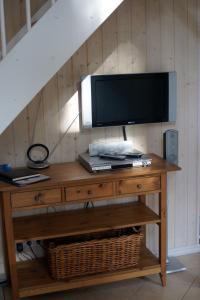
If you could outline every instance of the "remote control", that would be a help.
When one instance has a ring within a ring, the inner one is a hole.
[[[123,160],[127,157],[123,155],[116,155],[112,154],[114,155],[110,154],[99,154],[99,157],[105,159],[121,160]]]
[[[130,153],[126,153],[127,158],[128,157],[135,158],[141,158],[143,155],[143,153],[139,152],[128,152]]]

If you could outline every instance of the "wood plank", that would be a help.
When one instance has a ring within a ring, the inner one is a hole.
[[[74,103],[75,99],[74,100],[73,77],[73,71],[72,58],[58,71],[58,92],[59,114],[59,121],[60,125],[61,137],[68,129],[68,132],[62,139],[60,143],[61,150],[61,154],[59,160],[60,162],[73,161],[75,160],[75,146],[74,125],[69,130],[68,128],[72,122],[75,117],[77,112],[76,107],[74,107]]]
[[[31,13],[32,17],[47,1],[45,0],[31,0]]]
[[[160,275],[163,287],[164,286],[165,288],[166,284],[166,265],[167,255],[166,257],[167,251],[167,244],[166,225],[166,216],[167,212],[166,201],[166,195],[167,179],[166,174],[162,174],[161,177],[161,192],[159,196],[159,215],[161,219],[161,222],[159,226],[159,258],[161,266],[161,271]]]
[[[187,171],[187,184],[188,188],[187,197],[187,217],[188,221],[187,232],[187,245],[190,246],[200,242],[198,240],[199,225],[199,214],[197,214],[198,199],[199,197],[197,191],[198,187],[198,183],[194,188],[194,183],[198,182],[197,175],[197,172],[193,172],[196,168],[199,157],[198,150],[198,140],[199,136],[198,125],[198,110],[193,107],[198,107],[199,97],[198,84],[199,86],[198,77],[198,67],[197,62],[199,58],[198,53],[197,26],[197,0],[192,0],[187,2],[188,8],[188,15],[187,19],[188,23],[187,38],[187,65],[188,63],[187,72],[187,118],[186,135],[188,138],[186,139],[188,148],[187,155],[188,166]]]
[[[198,57],[200,57],[200,46],[199,48],[200,42],[200,1],[198,1],[197,4],[197,30],[198,48]],[[197,213],[199,217],[199,220],[197,224],[197,231],[199,236],[197,236],[197,244],[199,244],[200,230],[200,201],[197,200]],[[200,182],[200,160],[198,160],[197,167],[197,182]],[[198,158],[200,154],[200,140],[198,135],[197,146],[198,144]],[[198,58],[198,65],[197,63],[198,71],[198,78],[199,78],[200,73],[200,61]],[[197,110],[199,116],[200,114],[200,102],[198,100]],[[198,118],[197,129],[198,127],[198,132],[200,132],[200,118]],[[197,195],[199,195],[200,193],[200,186],[198,183],[197,185]],[[199,88],[199,80],[198,80],[197,84]]]
[[[43,95],[44,112],[45,132],[45,138],[46,144],[50,151],[50,155],[49,160],[51,163],[52,161],[59,162],[60,160],[60,144],[58,143],[60,138],[60,133],[59,114],[58,93],[58,76],[57,74],[48,82],[48,86],[47,84],[42,91]],[[51,156],[51,152],[52,150],[57,144],[57,148]]]
[[[146,206],[141,203],[135,202],[137,203],[114,205],[93,208],[89,209],[83,209],[58,213],[54,213],[42,216],[38,215],[14,218],[14,236],[16,242],[23,242],[27,240],[40,240],[58,237],[70,236],[94,232],[100,232],[106,230],[124,228],[139,225],[158,223],[160,222],[160,218]]]
[[[174,27],[174,0],[161,0],[160,4],[161,16],[161,71],[175,71],[175,55],[174,48],[175,50]],[[176,179],[176,175],[174,172],[173,174],[169,174],[167,187],[168,209],[168,249],[174,248],[174,227],[175,205],[175,195]],[[176,124],[172,123],[162,123],[162,134],[168,129],[176,129]]]
[[[146,1],[144,0],[132,0],[130,4],[130,9],[132,16],[131,20],[132,24],[131,23],[132,35],[131,39],[132,43],[132,56],[133,54],[132,62],[133,72],[145,72],[146,70],[146,55],[147,47],[146,42],[147,44],[146,29],[147,31],[146,24]]]
[[[126,195],[135,193],[140,192],[148,192],[158,190],[160,189],[160,177],[158,176],[150,176],[152,177],[136,178],[125,180],[120,180],[120,181],[116,183],[116,187],[117,193],[118,194]]]
[[[59,202],[61,202],[61,189],[48,189],[50,190],[45,190],[29,192],[15,193],[12,194],[11,198],[11,202],[12,208],[19,208],[39,206],[46,205],[53,205]]]
[[[130,4],[131,18],[131,33],[132,55],[132,72],[139,73],[146,72],[147,39],[146,32],[147,31],[146,24],[146,0],[131,0]],[[148,124],[143,124],[145,125],[140,124],[140,125],[127,126],[127,134],[129,139],[132,140],[134,147],[144,153],[147,153],[147,130]]]
[[[72,59],[73,67],[73,85],[74,94],[76,95],[76,99],[74,96],[73,111],[72,108],[70,114],[73,114],[73,119],[80,111],[80,91],[81,81],[87,74],[88,76],[87,59],[87,51],[86,42],[84,45],[79,48],[77,52],[73,55]],[[75,141],[75,157],[77,160],[78,154],[83,153],[87,151],[89,143],[91,143],[91,130],[89,129],[83,129],[81,123],[81,117],[77,118],[73,125]]]
[[[147,72],[159,72],[161,67],[161,28],[160,23],[161,25],[160,14],[160,0],[150,0],[146,2],[146,19],[147,37],[146,52],[147,50],[146,66]],[[147,150],[154,153],[159,154],[157,155],[162,155],[162,131],[161,122],[156,124],[149,124],[146,129],[147,129],[146,142],[147,140]],[[156,226],[147,226],[147,233],[149,246],[153,253],[157,253],[158,238],[158,234]],[[147,203],[154,211],[158,211],[158,207],[155,195],[152,195],[147,198]]]
[[[102,45],[103,53],[102,51],[103,57],[103,74],[115,74],[119,72],[118,65],[118,51],[117,24],[117,14],[113,13],[104,23],[102,26]],[[122,137],[122,132],[121,127],[115,126],[111,126],[113,127],[105,127],[106,142],[118,141],[123,138]],[[121,6],[116,10],[116,11],[120,10]]]
[[[42,260],[19,263],[18,266],[18,271],[20,286],[20,297],[25,297],[54,292],[95,285],[117,281],[124,280],[147,275],[156,274],[160,272],[160,265],[157,258],[147,249],[143,249],[141,253],[141,257],[140,262],[138,266],[133,268],[108,273],[98,274],[83,277],[75,278],[70,280],[62,281],[54,281],[49,275],[45,264]]]
[[[155,174],[159,174],[165,172],[169,172],[176,171],[180,170],[180,167],[169,163],[158,156],[153,154],[149,154],[150,158],[152,158],[152,165],[148,167],[144,168],[132,168],[117,170],[110,172],[89,173],[86,169],[81,166],[79,162],[74,162],[61,164],[57,164],[51,165],[51,167],[41,172],[46,175],[49,175],[51,179],[47,181],[34,184],[19,188],[12,185],[0,182],[0,191],[9,191],[13,192],[16,191],[37,190],[43,188],[47,188],[55,186],[76,186],[80,184],[92,183],[123,179],[140,176],[147,176]]]
[[[9,273],[11,282],[12,292],[12,299],[15,300],[19,300],[18,279],[17,275],[16,262],[16,257],[15,246],[13,228],[12,210],[11,209],[10,194],[5,192],[2,196],[3,215],[3,219],[4,231],[6,243],[7,254],[9,269]]]
[[[174,26],[175,34],[175,69],[177,72],[177,118],[176,125],[179,132],[179,161],[184,171],[177,173],[176,184],[176,190],[175,213],[174,219],[175,227],[175,242],[174,244],[175,248],[184,247],[187,245],[187,227],[188,229],[187,211],[188,205],[187,200],[188,184],[187,180],[188,168],[188,151],[192,148],[188,141],[187,131],[188,123],[188,115],[189,103],[187,99],[187,75],[188,71],[187,58],[187,17],[188,19],[187,10],[187,5],[188,1],[184,0],[176,0],[174,3],[174,13],[176,17]]]
[[[131,30],[131,12],[130,8],[131,2],[133,0],[127,0],[122,3],[117,11],[117,44],[118,42],[117,51],[117,57],[118,73],[130,73],[132,72],[132,68],[133,58],[132,51]]]
[[[13,124],[13,130],[14,144],[15,156],[16,166],[18,167],[25,166],[27,161],[26,152],[29,146],[28,131],[28,119],[27,108],[26,108],[18,115]],[[20,150],[23,149],[23,151]]]
[[[43,97],[43,92],[39,92],[27,107],[28,119],[28,127],[29,141],[29,145],[31,145],[34,143],[39,143],[46,144],[45,137],[45,129],[44,116]]]
[[[71,201],[84,200],[89,201],[89,199],[93,200],[94,199],[112,197],[114,197],[114,184],[111,182],[105,183],[101,182],[103,183],[97,184],[87,185],[74,187],[70,187],[64,190],[66,195],[65,201]]]
[[[103,41],[102,40],[102,31],[103,33],[102,26],[101,27],[97,29],[93,35],[88,39],[87,44],[87,52],[88,70],[88,74],[103,74],[103,49],[102,45]],[[97,128],[93,128],[91,131],[91,139],[92,143],[98,142],[102,142],[104,143],[106,139],[105,136],[105,129],[104,127],[101,127]]]
[[[9,164],[13,167],[17,166],[16,165],[15,157],[14,140],[13,124],[11,124],[0,136],[0,147],[1,151],[0,160],[0,164]]]

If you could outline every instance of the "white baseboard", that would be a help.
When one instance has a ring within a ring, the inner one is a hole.
[[[178,256],[192,254],[196,253],[200,253],[200,245],[192,245],[194,246],[189,246],[178,248],[176,248],[169,250],[168,254],[169,258],[171,256]]]

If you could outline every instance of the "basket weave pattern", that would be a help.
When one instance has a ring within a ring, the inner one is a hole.
[[[51,275],[55,280],[59,280],[79,276],[90,274],[113,271],[134,266],[138,263],[140,252],[140,247],[143,236],[143,233],[133,233],[135,234],[124,235],[110,238],[96,239],[84,242],[78,242],[67,244],[57,245],[52,242],[50,242],[47,248],[48,267]]]

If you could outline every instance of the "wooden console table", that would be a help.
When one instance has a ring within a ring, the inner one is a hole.
[[[0,182],[0,196],[3,214],[3,221],[7,258],[7,271],[11,280],[13,300],[36,295],[105,283],[154,274],[160,274],[162,285],[166,286],[166,196],[167,172],[181,170],[176,166],[168,163],[159,157],[152,154],[152,166],[144,168],[134,168],[91,174],[86,171],[78,162],[59,164],[53,165],[42,173],[50,175],[50,180],[20,188]],[[59,237],[63,237],[92,232],[96,232],[139,225],[145,226],[147,224],[157,224],[159,228],[159,258],[156,258],[144,245],[139,265],[136,267],[108,273],[86,276],[63,281],[54,281],[49,275],[43,260],[37,259],[25,262],[16,262],[16,243],[32,240],[42,240]],[[66,205],[70,203],[103,200],[130,196],[137,195],[139,201],[127,204],[119,204],[115,206],[108,206],[56,213],[18,217],[13,217],[13,211],[19,211],[30,209],[60,205]],[[158,215],[145,205],[145,196],[151,193],[159,193],[159,211]]]

